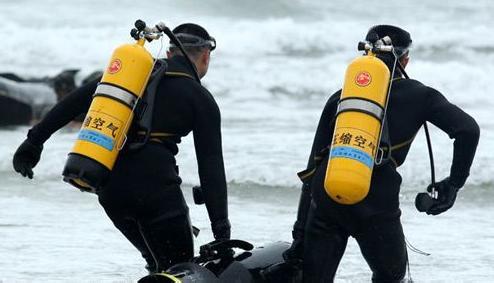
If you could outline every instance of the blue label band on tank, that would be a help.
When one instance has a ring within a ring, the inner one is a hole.
[[[110,151],[112,151],[114,146],[114,140],[111,138],[105,135],[95,131],[84,129],[79,132],[78,139],[81,140],[87,141],[98,145]]]
[[[372,168],[373,164],[373,158],[367,153],[361,150],[346,146],[339,146],[332,149],[330,154],[331,158],[346,158],[353,159],[362,163],[366,165],[367,167]]]

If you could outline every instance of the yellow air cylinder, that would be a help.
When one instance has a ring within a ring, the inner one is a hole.
[[[115,49],[108,66],[94,94],[93,99],[73,148],[69,155],[63,172],[64,180],[81,189],[87,191],[94,192],[101,187],[112,169],[117,158],[119,151],[125,142],[126,135],[133,118],[133,110],[138,100],[143,94],[153,68],[153,57],[144,47],[144,38],[133,44],[125,44]]]
[[[381,132],[381,124],[384,116],[388,93],[388,88],[390,80],[390,72],[387,66],[379,59],[371,54],[354,59],[347,68],[344,84],[338,107],[338,110],[324,185],[327,193],[333,200],[341,204],[351,205],[359,202],[365,198],[369,191],[374,162],[379,145]]]

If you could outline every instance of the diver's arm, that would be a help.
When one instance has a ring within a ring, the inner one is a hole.
[[[86,84],[70,93],[68,96],[54,106],[43,119],[28,132],[27,138],[18,148],[14,154],[13,161],[14,170],[24,176],[32,179],[34,174],[32,169],[36,166],[40,159],[44,142],[56,131],[69,122],[78,115],[86,111],[89,107],[92,97],[97,85],[98,79]]]
[[[227,189],[224,165],[222,152],[221,129],[221,119],[219,109],[215,102],[209,94],[200,94],[208,97],[196,106],[195,118],[193,131],[195,148],[198,165],[198,169],[201,186],[203,190],[204,198],[209,217],[211,222],[215,239],[230,237],[228,217],[227,194]]]
[[[454,139],[454,150],[452,163],[450,173],[450,179],[451,183],[458,187],[462,187],[469,175],[469,171],[476,151],[480,133],[480,129],[476,122],[472,117],[450,102],[441,94],[435,89],[429,88],[428,105],[426,120],[435,125],[448,134],[450,138]]]
[[[91,81],[74,90],[70,93],[54,106],[40,122],[31,128],[28,134],[28,139],[33,143],[41,145],[55,132],[64,126],[82,113],[87,112],[92,100],[92,96],[96,89],[97,85],[101,78],[99,77]]]

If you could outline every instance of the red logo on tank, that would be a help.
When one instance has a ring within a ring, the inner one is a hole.
[[[363,71],[359,73],[358,73],[355,78],[355,83],[359,86],[364,87],[370,84],[372,79],[371,75],[367,72]]]
[[[120,71],[122,67],[122,64],[120,60],[118,59],[114,59],[110,64],[107,70],[108,73],[110,74],[114,74]]]

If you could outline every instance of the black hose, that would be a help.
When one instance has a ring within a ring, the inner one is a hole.
[[[431,171],[431,182],[433,189],[435,186],[435,176],[434,161],[432,149],[431,141],[428,129],[427,124],[425,121],[423,125],[425,133],[428,147],[430,161]]]
[[[194,76],[198,83],[200,83],[200,79],[196,69],[196,67],[195,65],[185,51],[185,50],[181,42],[180,41],[173,33],[169,28],[165,26],[162,30],[179,49],[186,58],[188,62],[194,73]]]
[[[165,25],[160,23],[154,27],[160,32],[164,32],[175,45],[178,46],[183,55],[186,57],[188,63],[192,69],[194,74],[194,77],[200,85],[200,79],[195,65],[190,58],[186,52],[182,44],[169,28]],[[135,23],[135,28],[131,30],[131,36],[137,40],[141,37],[139,33],[153,31],[147,27],[145,22],[139,19]],[[152,40],[147,39],[150,41]]]

